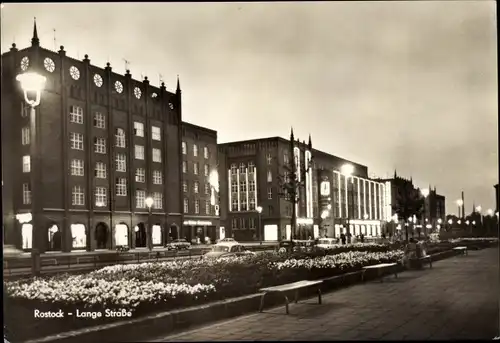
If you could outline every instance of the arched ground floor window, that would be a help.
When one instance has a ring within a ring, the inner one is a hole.
[[[128,232],[128,227],[125,223],[122,223],[115,225],[115,245],[118,246],[123,246],[128,247],[129,245]]]
[[[55,223],[48,228],[48,250],[53,251],[61,251],[62,241],[62,236],[61,231]]]
[[[95,233],[96,249],[104,249],[108,248],[108,244],[109,230],[108,226],[104,223],[100,222],[96,225],[95,229]]]
[[[32,224],[30,224],[24,223],[26,224],[22,224],[21,232],[22,236],[22,249],[26,250],[28,249],[32,249],[32,242],[33,228]]]
[[[72,236],[72,249],[77,250],[79,250],[86,249],[87,243],[87,238],[86,229],[84,224],[72,224],[70,227],[71,232]]]
[[[162,230],[160,225],[158,224],[156,224],[152,226],[152,244],[155,245],[161,245],[162,243]]]

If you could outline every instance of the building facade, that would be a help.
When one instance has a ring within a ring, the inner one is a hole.
[[[142,81],[134,80],[128,69],[125,75],[116,74],[109,63],[103,68],[92,65],[88,56],[81,61],[67,56],[63,46],[56,52],[40,47],[35,24],[31,47],[20,50],[13,44],[9,52],[2,55],[2,139],[4,242],[28,250],[35,248],[41,252],[110,249],[120,246],[135,248],[145,247],[149,238],[154,246],[163,246],[171,238],[178,237],[183,227],[183,206],[182,139],[191,135],[182,125],[181,92],[179,81],[175,92],[169,92],[163,82],[160,87],[151,86],[146,76]],[[36,122],[30,126],[30,111],[24,99],[24,94],[15,76],[33,71],[46,77],[45,87],[41,92],[41,103],[35,107]],[[210,138],[212,152],[216,153],[212,138]],[[211,156],[212,165],[217,157]],[[149,198],[153,200],[148,208]]]
[[[289,176],[287,167],[294,158],[298,177],[303,178],[296,206],[297,231],[293,236],[297,238],[320,237],[337,237],[343,232],[347,232],[347,223],[350,223],[350,233],[357,235],[362,233],[367,236],[380,236],[381,226],[387,217],[385,213],[387,198],[384,184],[368,179],[368,167],[313,149],[310,139],[308,143],[293,140],[293,132],[290,140],[278,137],[219,144],[219,169],[221,193],[220,202],[222,224],[226,235],[242,241],[257,240],[275,241],[291,239],[292,202],[283,191],[283,183]],[[346,177],[340,173],[341,167],[347,163],[353,167],[352,177]],[[290,141],[295,142],[292,150]],[[225,190],[228,196],[223,196]]]
[[[497,185],[494,185],[495,191],[495,213],[497,213],[498,215],[499,209],[500,196],[499,189],[499,184],[495,184]]]
[[[206,128],[182,122],[182,141],[181,145],[182,153],[182,191],[183,195],[182,200],[184,214],[180,237],[189,241],[204,242],[207,236],[213,243],[220,236],[220,225],[218,213],[218,198],[217,194],[218,190],[217,165],[217,132]]]

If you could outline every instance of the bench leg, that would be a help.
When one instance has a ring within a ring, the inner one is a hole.
[[[433,259],[429,258],[429,265],[430,269],[434,268],[432,266],[432,260]]]
[[[366,270],[362,270],[361,275],[361,281],[364,282],[365,282],[365,274]]]
[[[322,304],[322,293],[320,288],[319,287],[317,291],[318,295],[318,304]]]
[[[262,312],[264,307],[264,301],[265,295],[268,293],[264,293],[261,297],[260,306],[259,308],[259,312]]]
[[[380,279],[380,282],[383,283],[383,281],[382,268],[379,268],[378,275]]]
[[[299,291],[297,289],[295,292],[295,298],[294,299],[295,303],[299,303],[298,302]]]
[[[284,294],[285,299],[286,313],[288,316],[289,312],[289,300],[287,296],[285,295]]]

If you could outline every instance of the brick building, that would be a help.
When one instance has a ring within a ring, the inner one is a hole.
[[[182,147],[183,136],[192,140],[205,135],[191,136],[193,126],[182,124],[181,93],[179,81],[175,92],[169,92],[163,82],[160,87],[151,86],[146,76],[142,81],[134,80],[128,69],[125,75],[116,74],[109,63],[103,68],[92,65],[87,54],[82,61],[67,56],[63,46],[56,52],[40,47],[35,24],[31,46],[20,50],[13,44],[9,52],[2,55],[2,141],[4,242],[29,250],[34,247],[41,251],[54,250],[68,251],[79,250],[112,249],[118,246],[145,247],[149,236],[154,246],[163,246],[170,237],[176,238],[183,226]],[[30,130],[30,116],[16,75],[27,72],[36,72],[46,77],[45,87],[41,94],[41,102],[36,108],[36,130]],[[38,156],[30,156],[31,133],[35,131]],[[199,147],[210,146],[212,153],[216,153],[213,130],[208,143],[200,142]],[[146,229],[150,213],[145,200],[149,197],[153,198],[151,213],[151,230]],[[215,155],[210,157],[210,166],[214,165]],[[36,191],[31,192],[33,178]]]
[[[347,218],[350,219],[351,233],[378,236],[385,217],[385,185],[368,179],[368,167],[313,149],[310,137],[308,143],[296,141],[292,152],[290,141],[279,137],[268,138],[219,144],[219,169],[221,193],[220,202],[222,224],[226,235],[242,241],[259,239],[271,241],[290,239],[291,229],[292,204],[282,194],[282,180],[287,177],[285,167],[294,157],[299,167],[309,171],[305,175],[306,180],[297,205],[297,237],[305,239],[309,236],[323,236],[334,237],[346,231]],[[348,186],[348,181],[339,171],[343,164],[353,165],[353,187]],[[321,214],[326,210],[327,214],[325,218],[321,218]],[[259,206],[262,210],[260,216],[258,210]],[[291,141],[295,142],[292,132]],[[259,226],[259,215],[262,222]]]
[[[214,175],[217,175],[217,132],[206,128],[182,122],[182,172],[183,210],[184,216],[180,236],[190,241],[199,239],[203,242],[207,236],[213,243],[219,236],[218,197],[215,195],[218,190],[218,178],[214,179]]]

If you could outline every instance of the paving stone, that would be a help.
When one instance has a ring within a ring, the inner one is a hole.
[[[313,298],[290,306],[291,315],[285,315],[283,306],[249,316],[245,316],[175,335],[165,335],[158,339],[164,341],[214,340],[236,341],[241,340],[283,340],[288,341],[309,340],[313,341],[330,340],[413,340],[490,339],[498,333],[498,290],[500,286],[498,280],[498,248],[470,252],[472,258],[458,257],[437,261],[433,270],[409,271],[404,273],[396,280],[388,278],[385,283],[369,282],[324,294],[324,305],[315,305]]]

